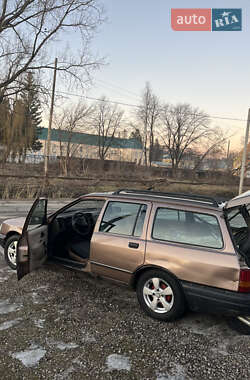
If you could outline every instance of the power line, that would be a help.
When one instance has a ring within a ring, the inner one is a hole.
[[[98,98],[82,95],[68,92],[64,91],[56,90],[56,93],[65,95],[78,97],[84,99],[101,102],[109,103],[128,107],[137,108],[141,108],[141,106],[137,104],[127,103],[108,99]],[[247,122],[247,119],[238,118],[234,118],[225,116],[209,115],[208,114],[208,118],[213,119],[224,120],[242,122]],[[186,113],[186,115],[193,116],[199,115],[200,114],[190,113]],[[42,93],[44,93],[41,91],[36,91]],[[19,113],[15,111],[14,113]]]
[[[142,106],[138,105],[121,102],[110,100],[111,99],[96,98],[83,95],[75,94],[63,91],[56,90],[58,91],[55,92],[67,95],[74,96],[90,100],[98,101],[120,105],[139,108]]]
[[[89,100],[100,101],[114,104],[127,106],[130,107],[141,108],[141,106],[137,104],[127,103],[106,99],[91,97],[83,95],[75,94],[58,90],[56,92],[67,95],[74,96],[87,99]],[[214,119],[228,120],[233,121],[246,122],[247,120],[248,119],[235,118],[223,116],[209,115],[208,116],[209,118]],[[194,116],[198,114],[186,113],[186,115]]]
[[[122,87],[118,86],[114,84],[111,83],[113,82],[109,82],[96,78],[95,80],[102,83],[109,86],[107,87],[111,87],[112,90],[112,86],[114,90],[117,91],[116,89],[121,90],[119,91],[121,94],[121,91],[126,93],[130,95],[129,96],[134,95],[132,96],[138,99],[140,99],[140,95],[133,92]],[[129,95],[125,95],[127,96]]]
[[[228,120],[235,121],[246,122],[247,120],[248,119],[233,118],[228,117],[216,116],[210,116],[209,114],[209,118],[215,119]]]

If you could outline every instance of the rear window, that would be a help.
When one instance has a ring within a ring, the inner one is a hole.
[[[153,226],[152,237],[154,239],[187,244],[200,246],[219,249],[223,248],[223,241],[219,224],[217,219],[215,216],[207,214],[190,212],[191,211],[176,210],[165,208],[158,208],[156,212]]]

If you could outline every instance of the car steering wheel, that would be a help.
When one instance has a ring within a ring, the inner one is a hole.
[[[91,232],[93,223],[92,224],[91,216],[83,212],[76,212],[72,217],[72,229],[78,234],[84,237],[88,235]]]

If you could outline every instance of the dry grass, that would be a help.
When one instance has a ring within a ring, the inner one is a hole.
[[[60,173],[58,162],[50,163],[49,172],[54,178],[50,178],[48,186],[43,187],[43,164],[6,164],[0,168],[1,179],[0,184],[0,199],[33,199],[38,196],[46,196],[50,198],[75,198],[82,194],[98,191],[112,191],[116,189],[128,188],[137,189],[145,189],[152,188],[157,191],[189,193],[213,196],[222,199],[227,199],[232,197],[237,194],[238,190],[237,182],[239,178],[221,173],[206,173],[206,177],[194,179],[192,172],[188,171],[182,173],[182,179],[177,178],[175,179],[171,178],[169,173],[158,168],[149,168],[118,162],[100,162],[100,160],[89,160],[83,163],[76,161],[72,167],[72,178],[67,178],[59,177]]]
[[[221,199],[227,199],[231,198],[237,194],[238,188],[236,185],[232,186],[212,185],[204,185],[195,183],[191,184],[183,183],[173,183],[166,180],[160,181],[156,179],[147,180],[143,177],[139,183],[137,178],[137,182],[128,181],[124,178],[122,179],[118,178],[112,179],[108,178],[72,180],[68,179],[59,179],[57,178],[49,180],[49,185],[44,188],[42,179],[31,179],[24,178],[20,179],[10,178],[0,185],[0,199],[14,199],[18,200],[25,199],[33,199],[39,196],[45,196],[53,199],[66,198],[75,198],[85,193],[89,193],[97,191],[113,191],[116,189],[128,188],[137,189],[146,189],[153,186],[156,191],[174,192],[194,194],[201,194],[215,197]]]

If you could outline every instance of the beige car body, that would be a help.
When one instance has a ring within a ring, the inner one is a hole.
[[[221,209],[202,205],[197,206],[184,201],[181,204],[170,199],[165,200],[159,197],[131,196],[115,196],[109,195],[93,194],[80,199],[102,199],[107,202],[112,201],[121,201],[135,203],[141,202],[148,206],[143,229],[142,235],[138,238],[108,233],[104,233],[99,231],[101,221],[106,207],[104,207],[97,220],[91,240],[91,245],[90,256],[87,267],[81,270],[95,273],[128,284],[131,282],[133,274],[144,266],[155,266],[166,269],[181,280],[237,291],[239,282],[239,274],[240,266],[238,256],[232,243]],[[151,234],[155,212],[158,207],[166,207],[186,211],[201,212],[208,213],[216,217],[219,223],[223,238],[224,244],[223,249],[214,249],[202,247],[191,246],[186,244],[161,241],[157,241],[151,237]],[[8,219],[2,224],[1,233],[7,236],[14,233],[21,234],[25,218]],[[135,251],[128,247],[128,242],[139,242],[140,249]],[[83,261],[79,257],[75,260]]]
[[[204,288],[224,290],[234,293],[238,292],[240,280],[240,272],[242,268],[247,268],[246,264],[240,257],[232,241],[224,216],[223,207],[215,206],[209,202],[189,199],[179,197],[140,193],[140,191],[130,192],[123,191],[116,193],[95,193],[84,196],[78,200],[104,200],[105,203],[96,221],[90,243],[90,253],[87,259],[80,258],[69,250],[69,256],[73,262],[78,263],[75,268],[136,287],[136,283],[140,275],[146,270],[157,268],[164,271],[180,282],[184,288],[185,284],[196,284]],[[218,249],[152,238],[155,213],[158,208],[166,208],[176,210],[210,215],[216,218],[220,229],[224,247]],[[142,204],[147,206],[142,232],[139,237],[103,232],[100,227],[108,202],[124,202]],[[19,246],[20,255],[19,262],[24,264],[28,268],[26,273],[38,267],[36,260],[30,257],[30,247],[37,236],[36,230],[28,231],[29,236],[22,240]],[[23,226],[24,220],[20,218],[5,221],[2,226],[1,233],[7,235],[14,232],[21,233]],[[228,202],[230,207],[235,207],[242,203],[242,197]],[[49,224],[70,205],[48,217]],[[43,236],[47,239],[47,229],[43,227]],[[250,204],[250,192],[245,197]],[[38,250],[39,261],[42,253]]]

